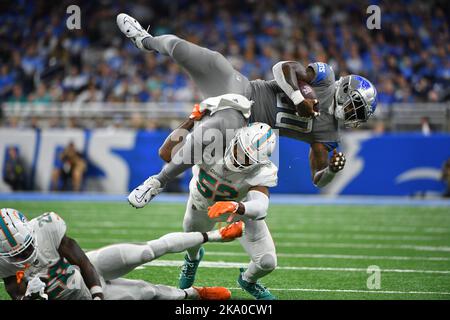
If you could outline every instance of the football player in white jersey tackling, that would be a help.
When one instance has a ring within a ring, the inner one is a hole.
[[[167,253],[181,252],[191,247],[196,247],[207,241],[230,241],[242,235],[243,222],[236,222],[220,229],[208,232],[170,233],[158,239],[139,244],[114,244],[85,254],[76,241],[66,236],[66,225],[63,219],[55,213],[49,212],[29,221],[16,209],[4,208],[0,212],[0,275],[11,298],[17,300],[23,299],[100,300],[140,300],[161,299],[170,300],[193,299],[228,299],[231,295],[228,289],[221,287],[193,287],[182,289],[161,285],[154,285],[144,281],[120,278],[143,264],[149,262]]]
[[[276,144],[276,135],[268,124],[255,122],[236,131],[223,156],[215,161],[208,161],[204,160],[193,166],[193,177],[190,182],[190,193],[183,224],[184,231],[189,232],[195,231],[206,232],[213,229],[216,222],[245,220],[245,233],[240,239],[240,243],[251,259],[247,270],[241,269],[238,282],[241,287],[257,299],[275,299],[268,289],[262,286],[258,280],[268,274],[276,268],[277,261],[274,243],[265,220],[269,204],[269,188],[277,185],[277,167],[269,158],[273,152]],[[188,249],[180,277],[179,288],[187,288],[193,285],[197,268],[205,252],[200,244]],[[159,181],[153,176],[134,190],[128,197],[130,203],[137,208],[142,208],[156,195],[162,191]]]

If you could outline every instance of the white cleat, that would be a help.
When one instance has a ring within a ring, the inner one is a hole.
[[[117,24],[122,33],[124,33],[139,49],[144,50],[148,50],[142,45],[142,40],[146,38],[151,36],[139,23],[136,19],[124,13],[120,13],[116,19]]]
[[[131,192],[128,197],[128,201],[133,207],[138,208],[142,208],[150,202],[157,194],[161,193],[163,189],[161,186],[161,182],[153,176],[151,176],[140,185]]]

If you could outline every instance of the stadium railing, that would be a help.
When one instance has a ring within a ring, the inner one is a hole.
[[[170,121],[184,119],[192,111],[193,102],[162,102],[140,103],[129,102],[119,103],[79,103],[75,102],[53,103],[32,103],[2,103],[3,119],[14,118],[26,118],[35,117],[41,119],[48,119],[55,118],[64,119],[77,118],[82,121],[100,119],[111,121],[118,117],[125,120],[138,116],[143,119],[153,119],[159,123],[166,124]],[[446,132],[450,131],[450,103],[397,103],[390,105],[380,104],[375,114],[374,118],[384,122],[385,128],[390,131],[404,131],[419,130],[423,117],[427,118],[434,131]],[[370,121],[362,128],[371,129],[374,125],[374,121]]]

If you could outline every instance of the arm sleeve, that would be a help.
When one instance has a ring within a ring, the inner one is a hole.
[[[246,201],[242,202],[245,208],[244,216],[248,217],[249,219],[256,220],[265,219],[269,205],[269,200],[268,196],[263,193],[259,191],[254,190],[250,190],[247,195]]]
[[[315,62],[308,65],[308,67],[312,68],[314,71],[315,76],[311,82],[311,85],[316,86],[328,86],[335,82],[335,75],[333,70],[331,66],[325,63],[319,62]]]
[[[316,187],[322,188],[329,184],[333,179],[334,178],[336,173],[332,172],[329,168],[330,167],[325,167],[327,168],[323,169],[322,174],[320,178],[317,182],[318,183],[314,183]],[[318,174],[317,172],[316,175]]]
[[[216,142],[220,133],[220,138],[225,139],[226,135],[225,131],[225,126],[223,122],[223,117],[218,113],[212,117],[206,119],[193,129],[193,131],[186,137],[186,141],[180,149],[176,153],[168,164],[166,164],[156,178],[164,185],[186,170],[190,168],[194,165],[202,162],[204,155],[204,151],[206,147]],[[221,140],[222,146],[224,146],[224,140]]]
[[[273,66],[272,70],[273,72],[274,78],[278,85],[288,97],[292,100],[295,105],[297,105],[303,101],[304,99],[303,95],[302,95],[301,91],[296,88],[293,88],[287,81],[283,72],[283,65],[286,63],[293,63],[297,64],[303,68],[303,67],[300,63],[293,61],[281,61],[279,62]]]

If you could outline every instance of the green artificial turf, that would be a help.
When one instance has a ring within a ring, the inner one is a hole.
[[[277,248],[279,268],[261,280],[279,299],[450,299],[450,214],[448,208],[426,207],[354,206],[319,206],[271,205],[267,220]],[[31,219],[47,211],[57,212],[68,224],[68,235],[76,239],[83,249],[90,250],[114,243],[149,241],[170,232],[181,231],[184,208],[183,204],[153,203],[141,210],[132,209],[127,203],[49,202],[24,202],[2,201],[1,207],[12,207],[21,211]],[[249,295],[237,288],[238,266],[246,266],[249,260],[238,241],[228,243],[210,243],[205,245],[206,253],[197,275],[196,286],[224,286],[230,288],[234,299],[251,299]],[[158,260],[158,266],[148,265],[131,273],[126,277],[142,279],[155,283],[176,286],[183,253],[166,255]],[[369,289],[366,282],[372,274],[367,272],[367,268],[374,265],[381,269],[381,289]],[[0,290],[0,299],[9,299],[2,284]],[[165,266],[170,260],[178,261],[174,266]],[[433,271],[445,271],[440,274]]]

